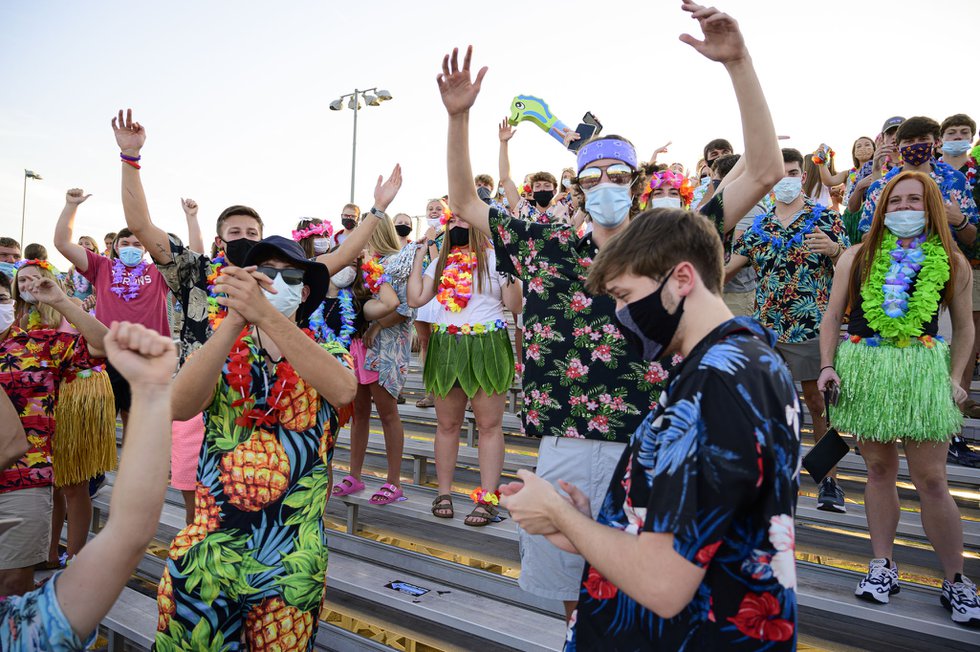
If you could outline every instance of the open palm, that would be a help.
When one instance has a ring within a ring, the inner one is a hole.
[[[452,55],[446,55],[443,60],[442,73],[437,76],[437,81],[444,105],[450,115],[460,114],[468,110],[474,103],[476,98],[479,93],[483,78],[487,71],[487,67],[481,68],[476,77],[475,81],[471,81],[470,67],[472,54],[472,46],[468,46],[465,56],[462,69],[458,66],[458,48],[454,48]]]
[[[746,57],[747,53],[743,37],[736,20],[730,16],[719,11],[715,7],[708,8],[687,0],[683,0],[682,9],[692,14],[692,18],[698,20],[704,35],[704,40],[699,40],[687,34],[683,34],[679,39],[690,45],[707,58],[722,63],[730,63]]]
[[[132,118],[132,109],[127,109],[125,116],[122,110],[119,110],[118,116],[112,119],[112,124],[117,144],[122,152],[127,153],[138,152],[144,144],[146,139],[146,133],[144,128],[138,122],[134,122]]]

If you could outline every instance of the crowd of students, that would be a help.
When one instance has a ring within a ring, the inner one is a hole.
[[[400,166],[377,181],[370,210],[346,204],[336,230],[330,219],[303,218],[288,237],[266,234],[260,213],[242,204],[222,210],[206,248],[194,200],[182,199],[188,243],[153,222],[143,189],[141,154],[148,131],[126,110],[112,120],[120,161],[125,228],[106,236],[102,254],[93,238],[75,235],[76,214],[89,195],[71,188],[51,242],[72,267],[61,274],[41,246],[0,237],[0,595],[0,641],[5,649],[75,649],[87,643],[152,538],[167,482],[184,493],[188,525],[173,539],[158,591],[157,649],[311,648],[325,588],[327,545],[322,516],[327,499],[366,490],[362,475],[373,408],[383,427],[388,477],[369,502],[383,506],[405,499],[401,476],[404,430],[398,409],[416,342],[426,394],[417,407],[434,409],[438,518],[455,518],[452,489],[464,412],[471,408],[480,433],[478,486],[464,524],[478,528],[500,521],[503,506],[520,526],[522,589],[566,604],[568,649],[794,648],[797,616],[793,521],[799,486],[801,408],[794,382],[799,382],[817,442],[826,434],[828,409],[838,429],[856,436],[869,473],[864,501],[874,558],[854,594],[881,604],[900,591],[892,549],[898,522],[898,441],[921,501],[923,526],[943,566],[942,603],[959,624],[980,624],[976,587],[963,573],[963,528],[946,483],[946,461],[980,467],[980,459],[958,435],[965,416],[980,417],[980,406],[968,398],[980,325],[976,124],[969,116],[888,118],[877,136],[853,142],[850,170],[838,171],[828,145],[807,153],[779,146],[765,96],[735,19],[685,0],[704,37],[681,36],[700,55],[725,67],[741,114],[744,153],[722,138],[709,141],[691,176],[683,164],[641,159],[628,138],[602,134],[577,147],[573,167],[527,174],[520,188],[511,176],[507,147],[515,132],[505,119],[499,126],[498,180],[472,171],[468,119],[487,69],[471,72],[472,50],[446,55],[437,82],[448,117],[447,194],[427,202],[422,237],[408,213],[388,214],[403,180]],[[502,486],[505,396],[520,376],[523,429],[540,440],[537,470]],[[126,433],[107,526],[88,544],[92,492],[116,465],[116,412]],[[846,512],[845,496],[832,471],[819,485],[818,509]],[[336,437],[350,424],[350,473],[335,480],[331,464]],[[35,568],[58,570],[35,589]],[[67,518],[67,550],[59,555],[59,539]]]

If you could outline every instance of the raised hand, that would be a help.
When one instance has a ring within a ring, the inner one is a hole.
[[[196,218],[198,211],[198,205],[195,200],[189,198],[187,199],[181,198],[181,205],[186,217],[191,218]]]
[[[574,130],[570,128],[566,128],[561,131],[563,138],[563,144],[567,150],[570,145],[573,142],[581,139],[581,134]]]
[[[85,195],[83,189],[75,188],[66,191],[66,204],[78,205],[87,200],[92,195],[90,194]]]
[[[437,82],[443,102],[449,115],[456,115],[466,112],[473,105],[481,87],[482,81],[488,69],[487,67],[481,68],[477,74],[475,81],[471,81],[470,69],[472,53],[472,46],[468,46],[465,56],[462,69],[458,66],[458,48],[454,48],[452,54],[444,56],[441,74],[437,75]]]
[[[138,155],[140,150],[145,143],[146,137],[145,129],[139,123],[132,120],[132,109],[127,109],[124,117],[123,111],[119,110],[118,116],[113,118],[111,123],[115,134],[116,141],[122,153],[132,156]]]
[[[499,125],[498,134],[499,141],[503,143],[508,142],[513,137],[516,132],[516,127],[512,126],[507,118],[504,118]]]
[[[713,7],[708,8],[687,0],[682,0],[682,10],[692,13],[692,18],[697,19],[704,35],[704,40],[699,40],[686,33],[680,36],[681,41],[691,46],[707,58],[724,64],[728,64],[745,58],[749,55],[736,20]]]
[[[255,276],[263,275],[251,268],[242,268],[229,266],[222,269],[221,273],[215,281],[214,286],[215,293],[226,295],[215,297],[218,303],[241,316],[247,322],[253,324],[259,324],[277,312],[263,293],[259,281]]]
[[[36,277],[28,277],[26,289],[40,302],[51,306],[55,306],[62,300],[68,300],[67,296],[60,286],[58,282],[50,278],[38,276]]]
[[[104,339],[104,346],[108,357],[112,364],[134,388],[150,386],[165,386],[170,384],[176,365],[176,350],[172,338],[162,335],[139,324],[124,322],[113,322]]]
[[[383,212],[387,210],[388,207],[399,191],[402,183],[402,177],[400,164],[396,164],[391,174],[387,180],[383,180],[383,176],[379,175],[374,193],[374,206]]]

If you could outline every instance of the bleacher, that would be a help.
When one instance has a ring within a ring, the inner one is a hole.
[[[433,460],[435,409],[416,408],[414,402],[422,396],[420,370],[413,365],[401,408],[407,436],[402,471],[406,501],[384,506],[370,505],[369,498],[383,481],[386,466],[379,420],[372,420],[365,470],[366,491],[329,501],[326,516],[330,554],[327,589],[315,646],[321,650],[554,650],[562,648],[564,629],[561,604],[526,594],[517,586],[520,564],[516,527],[511,518],[479,529],[463,525],[463,518],[473,508],[467,493],[479,483],[477,460],[478,433],[474,428],[471,444],[464,428],[454,487],[455,519],[436,519],[428,509],[435,494]],[[980,631],[955,626],[938,600],[941,571],[920,524],[917,498],[904,466],[898,482],[902,511],[894,555],[901,571],[902,591],[884,608],[857,600],[852,593],[871,555],[862,501],[865,470],[859,455],[853,452],[840,465],[839,480],[847,493],[848,513],[840,515],[815,510],[816,485],[804,474],[796,522],[800,650],[980,650]],[[184,511],[180,492],[169,491],[154,543],[148,550],[131,583],[103,624],[111,649],[148,649],[156,626],[155,585],[161,574],[167,543],[183,525]],[[950,487],[964,524],[965,574],[980,579],[980,470],[949,465]],[[509,402],[505,427],[505,476],[512,477],[519,468],[535,468],[537,442],[519,435],[519,395]],[[345,430],[339,437],[334,460],[335,480],[347,473],[350,438]],[[111,480],[95,501],[94,531],[104,522],[112,489]],[[965,434],[974,442],[980,434],[980,420],[969,420]],[[804,445],[813,445],[808,415],[803,415]]]

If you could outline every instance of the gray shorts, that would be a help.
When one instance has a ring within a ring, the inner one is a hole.
[[[776,343],[776,349],[782,356],[790,370],[794,381],[801,382],[818,380],[820,373],[820,351],[819,336],[811,339],[796,343]]]
[[[557,480],[562,479],[577,486],[590,497],[593,517],[597,514],[607,494],[613,473],[621,457],[626,445],[622,443],[545,436],[540,443],[537,475],[557,486]],[[521,563],[520,585],[523,590],[545,598],[567,601],[578,601],[584,566],[583,557],[559,550],[542,536],[528,534],[519,527]]]
[[[26,568],[47,560],[51,536],[51,525],[53,501],[52,487],[36,487],[0,493],[0,514],[5,519],[20,519],[21,522],[0,534],[0,570],[5,570]]]

